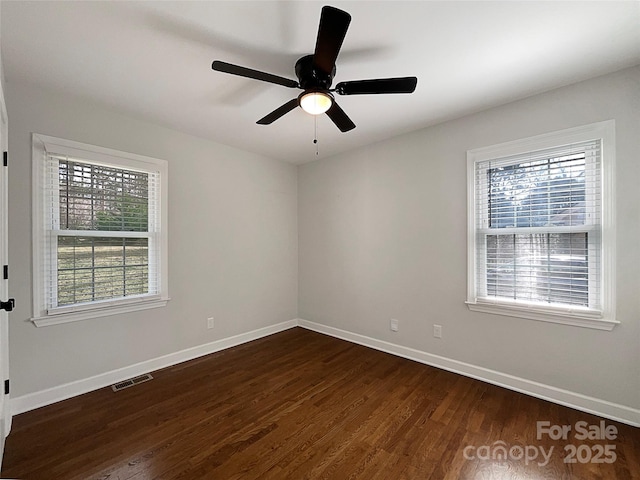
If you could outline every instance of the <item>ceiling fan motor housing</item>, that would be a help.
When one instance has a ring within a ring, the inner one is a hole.
[[[299,58],[295,65],[295,73],[299,80],[300,89],[301,88],[305,90],[311,89],[316,90],[329,90],[336,72],[336,67],[334,66],[331,73],[329,74],[316,67],[313,55],[307,55]]]

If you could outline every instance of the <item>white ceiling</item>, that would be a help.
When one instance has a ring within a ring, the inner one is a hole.
[[[318,158],[313,144],[315,120],[298,108],[267,127],[254,122],[298,94],[298,90],[212,71],[212,60],[221,60],[295,79],[293,67],[299,57],[313,52],[322,2],[309,1],[89,2],[1,2],[2,57],[7,83],[28,83],[86,98],[129,115],[232,146],[296,163],[303,163],[588,78],[640,64],[640,2],[584,2],[334,1],[330,3],[353,16],[338,62],[334,83],[347,80],[407,76],[418,76],[416,93],[409,95],[341,96],[338,101],[358,127],[349,133],[341,133],[326,116],[317,117]]]

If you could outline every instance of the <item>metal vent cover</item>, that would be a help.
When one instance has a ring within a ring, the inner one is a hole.
[[[133,386],[153,379],[153,377],[149,374],[146,374],[122,381],[112,385],[111,387],[114,392],[116,392]]]

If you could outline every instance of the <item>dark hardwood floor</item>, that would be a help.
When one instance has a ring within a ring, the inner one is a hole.
[[[576,440],[581,426],[598,427],[603,419],[491,385],[309,331],[297,328],[153,373],[154,380],[115,393],[106,388],[16,416],[6,446],[2,477],[29,479],[305,479],[532,479],[640,479],[640,429],[607,420],[606,427],[618,429],[614,439]],[[566,439],[538,438],[537,421],[573,428]]]

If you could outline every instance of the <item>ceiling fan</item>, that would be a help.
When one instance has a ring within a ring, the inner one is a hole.
[[[213,70],[303,90],[299,96],[289,101],[256,122],[262,125],[268,125],[299,106],[305,111],[313,115],[325,113],[343,133],[355,128],[355,124],[339,106],[336,102],[333,94],[346,95],[413,93],[418,82],[416,77],[374,79],[340,82],[332,90],[331,85],[336,72],[335,63],[352,17],[346,12],[331,6],[324,6],[322,9],[314,54],[301,57],[295,64],[295,71],[298,81],[216,60],[212,64]]]

